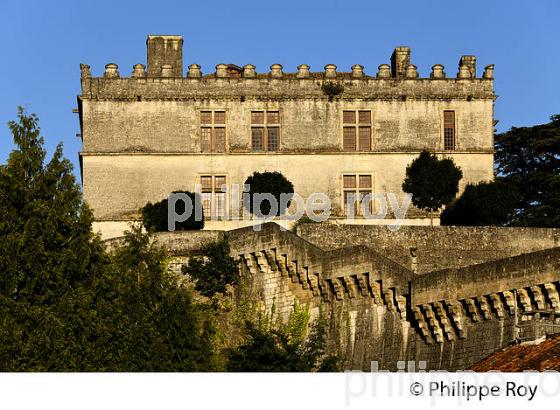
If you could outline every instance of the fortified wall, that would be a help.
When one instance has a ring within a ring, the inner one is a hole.
[[[396,370],[398,361],[426,362],[427,369],[462,370],[495,351],[515,341],[533,340],[545,334],[560,332],[560,249],[558,245],[560,230],[501,228],[412,228],[392,233],[385,228],[365,226],[302,225],[299,229],[301,236],[282,229],[274,223],[267,223],[257,232],[250,227],[219,233],[209,231],[166,233],[159,237],[160,242],[169,249],[178,265],[200,249],[200,244],[226,236],[231,246],[231,253],[239,262],[242,274],[249,279],[253,293],[267,310],[274,306],[281,316],[287,317],[295,301],[309,304],[312,315],[324,314],[329,320],[329,350],[341,354],[346,369],[370,370],[371,362],[377,361],[380,369]],[[413,244],[420,250],[418,269],[414,272],[405,256]],[[435,252],[437,262],[430,262],[431,251]],[[444,269],[430,270],[430,265],[438,265]],[[395,251],[385,253],[392,243]],[[450,257],[444,257],[441,251],[446,249]],[[456,252],[464,257],[454,259]],[[334,246],[340,238],[341,247]]]

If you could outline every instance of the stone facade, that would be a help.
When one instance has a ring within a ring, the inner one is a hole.
[[[392,65],[381,64],[376,73],[356,64],[350,72],[339,72],[334,64],[328,64],[323,72],[312,72],[306,64],[299,65],[297,73],[284,73],[281,64],[274,64],[268,73],[261,73],[251,64],[241,66],[218,64],[214,73],[202,74],[200,66],[191,63],[183,76],[182,38],[178,36],[148,36],[148,67],[136,63],[129,78],[122,76],[116,63],[108,64],[102,77],[92,77],[89,66],[81,65],[81,92],[78,103],[83,149],[80,157],[85,201],[92,207],[97,226],[115,236],[126,221],[138,216],[138,210],[149,201],[161,200],[175,190],[193,190],[203,176],[226,176],[226,185],[241,184],[255,171],[280,171],[293,183],[296,191],[305,198],[314,191],[328,194],[334,206],[334,217],[341,217],[343,202],[343,175],[371,175],[373,192],[393,192],[400,194],[406,166],[425,148],[444,156],[452,157],[463,170],[462,184],[493,179],[493,66],[487,66],[482,77],[477,76],[475,57],[462,56],[457,77],[448,77],[440,64],[435,64],[429,78],[420,78],[416,68],[410,61],[410,49],[398,46],[392,57]],[[252,112],[275,112],[276,146],[269,150],[254,151]],[[215,126],[203,123],[202,112],[223,112],[223,152],[209,152],[204,142],[203,129]],[[356,128],[364,127],[364,146],[353,150],[344,145],[345,111],[365,112],[368,120]],[[444,136],[444,111],[453,111],[453,145],[446,147]],[[326,95],[323,85],[330,82],[343,85],[343,93],[333,96]],[[208,226],[224,229],[235,225],[221,222]],[[227,199],[226,209],[230,207],[231,198]]]
[[[452,234],[444,227],[427,228],[411,227],[399,234],[391,233],[384,228],[371,226],[304,225],[299,229],[305,237],[283,230],[273,222],[256,231],[249,227],[226,232],[222,235],[211,232],[184,232],[162,234],[159,238],[161,244],[169,249],[178,265],[201,248],[198,244],[225,236],[230,243],[232,256],[237,258],[242,273],[250,282],[253,294],[266,310],[274,308],[283,318],[288,316],[295,302],[309,305],[313,317],[322,314],[329,320],[328,340],[330,352],[341,354],[346,369],[370,370],[371,362],[376,361],[380,369],[396,370],[399,361],[415,362],[416,370],[424,361],[428,370],[458,370],[465,369],[497,350],[511,343],[534,340],[544,335],[560,332],[560,249],[558,245],[560,230],[496,228],[456,228]],[[397,249],[412,245],[421,250],[422,272],[414,272],[407,263],[401,264],[392,259],[403,260],[397,251],[389,257],[379,252],[380,245],[392,245]],[[439,270],[429,270],[431,252],[438,252],[445,248],[450,255],[446,258],[438,257]],[[329,244],[329,231],[336,238],[345,231],[350,240],[336,248]],[[369,242],[381,228],[388,234],[385,238]],[[473,260],[452,257],[457,251],[464,255],[473,252]],[[460,248],[450,240],[452,236],[463,243]],[[431,242],[422,238],[431,229]]]

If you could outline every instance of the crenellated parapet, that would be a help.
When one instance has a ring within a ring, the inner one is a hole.
[[[464,328],[488,320],[503,321],[509,318],[516,318],[521,321],[537,320],[543,318],[560,324],[560,248],[553,248],[457,269],[449,269],[417,276],[411,283],[411,309],[415,314],[413,323],[428,344],[466,338]]]
[[[159,235],[160,242],[176,257],[192,254],[198,244],[224,237],[228,239],[232,256],[238,261],[241,273],[248,280],[263,309],[274,310],[283,317],[287,317],[296,302],[309,305],[312,311],[326,315],[330,322],[329,339],[333,349],[345,349],[345,367],[368,370],[371,360],[378,360],[383,368],[392,369],[398,360],[426,361],[428,369],[461,370],[509,343],[535,339],[546,333],[560,332],[560,248],[556,247],[472,265],[417,274],[366,245],[344,246],[338,249],[324,250],[274,223],[265,223],[257,231],[250,227],[229,231],[218,236],[212,231],[169,233]]]
[[[108,63],[102,76],[92,77],[88,66],[82,65],[82,98],[101,99],[187,99],[223,97],[316,98],[325,98],[322,85],[328,82],[336,82],[345,86],[340,98],[390,99],[445,98],[493,99],[493,65],[486,66],[482,76],[476,76],[476,56],[461,56],[456,77],[447,77],[442,64],[433,65],[431,72],[423,77],[411,60],[409,47],[396,47],[390,64],[382,64],[372,70],[360,64],[353,64],[347,72],[332,64],[326,64],[321,71],[312,71],[308,64],[299,65],[296,72],[288,72],[277,62],[264,71],[259,71],[255,65],[247,64],[243,66],[221,63],[205,73],[204,68],[195,63],[189,64],[187,71],[183,74],[182,36],[156,36],[150,35],[147,41],[147,65],[134,64],[130,77],[123,75],[124,71],[115,63]],[[83,67],[88,67],[87,73]]]

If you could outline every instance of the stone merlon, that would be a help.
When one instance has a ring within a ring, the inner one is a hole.
[[[280,64],[272,64],[268,72],[259,73],[254,65],[248,64],[242,67],[231,64],[217,64],[213,72],[204,74],[201,65],[190,63],[188,73],[183,74],[182,35],[149,35],[147,41],[147,69],[145,74],[140,63],[133,67],[131,77],[127,78],[123,74],[124,70],[113,63],[108,64],[104,76],[92,78],[90,74],[82,69],[82,97],[98,99],[136,99],[139,95],[146,99],[177,99],[208,98],[214,95],[235,97],[246,96],[255,96],[273,98],[294,98],[325,97],[320,85],[326,81],[344,82],[345,88],[343,97],[372,99],[429,98],[448,98],[493,99],[493,65],[487,66],[482,78],[476,78],[476,56],[461,56],[457,78],[446,78],[442,65],[436,63],[436,69],[423,78],[411,61],[411,52],[409,47],[402,46],[396,47],[391,57],[391,65],[381,64],[390,68],[386,76],[381,68],[378,73],[359,64],[352,65],[351,71],[337,71],[337,65],[327,64],[323,71],[313,72],[307,64],[298,65],[298,72],[285,72]],[[283,80],[280,85],[277,80]]]

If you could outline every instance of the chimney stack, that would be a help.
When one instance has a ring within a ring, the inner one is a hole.
[[[392,77],[397,78],[401,78],[405,77],[407,67],[410,65],[410,48],[405,46],[401,46],[395,48],[393,53],[391,57],[391,71]]]
[[[476,56],[472,55],[465,55],[460,58],[459,66],[464,66],[468,67],[470,74],[470,78],[476,78]]]
[[[181,35],[149,35],[147,39],[147,73],[149,77],[160,77],[162,72],[162,66],[171,66],[171,77],[182,77],[183,66],[182,59],[182,50],[183,40]],[[164,72],[166,75],[169,71]]]

